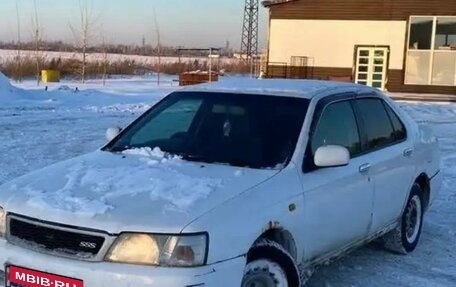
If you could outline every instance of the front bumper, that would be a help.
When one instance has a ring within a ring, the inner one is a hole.
[[[240,257],[215,264],[194,268],[169,268],[131,265],[102,262],[89,262],[73,260],[38,253],[15,246],[1,239],[0,240],[0,268],[3,272],[6,265],[14,265],[68,277],[80,279],[84,281],[84,286],[91,287],[117,287],[136,286],[140,287],[144,286],[153,287],[198,287],[202,286],[233,287],[240,286],[242,281],[243,271],[245,264],[245,257]],[[0,282],[0,286],[3,286],[4,282]]]

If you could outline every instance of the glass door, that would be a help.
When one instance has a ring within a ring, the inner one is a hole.
[[[365,85],[385,90],[386,83],[387,69],[387,63],[389,48],[385,47],[357,47],[356,54],[356,61],[355,82],[359,84]]]

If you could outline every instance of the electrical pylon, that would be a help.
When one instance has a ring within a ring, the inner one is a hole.
[[[245,6],[243,26],[242,36],[241,43],[241,57],[246,60],[250,61],[256,57],[258,53],[258,30],[259,8],[259,0],[245,0]]]

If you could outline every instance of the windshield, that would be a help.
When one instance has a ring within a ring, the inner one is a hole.
[[[309,101],[306,99],[261,95],[200,92],[176,92],[167,97],[142,116],[131,125],[114,141],[109,144],[107,149],[114,152],[118,152],[128,149],[148,147],[153,148],[158,147],[165,152],[178,155],[187,160],[210,163],[221,163],[236,166],[255,168],[274,168],[278,166],[287,164],[294,151],[307,110]]]

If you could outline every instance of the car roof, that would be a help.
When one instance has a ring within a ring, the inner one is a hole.
[[[281,96],[286,96],[310,99],[317,95],[334,90],[338,92],[348,92],[352,91],[356,92],[363,91],[369,92],[376,91],[376,89],[351,83],[315,80],[274,79],[257,79],[238,77],[232,78],[222,78],[221,81],[185,87],[180,91],[199,92],[214,92],[231,93],[254,94],[259,94]]]

